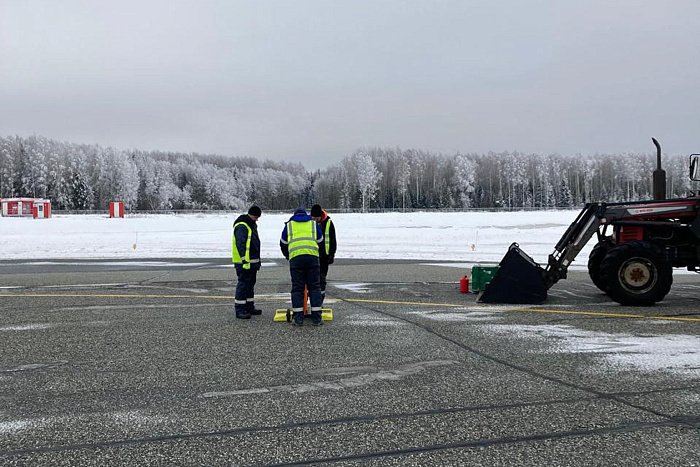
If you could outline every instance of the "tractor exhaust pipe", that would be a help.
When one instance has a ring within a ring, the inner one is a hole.
[[[666,176],[665,172],[661,167],[661,148],[659,142],[655,138],[651,138],[657,150],[657,167],[653,174],[653,195],[655,200],[662,200],[666,199]]]

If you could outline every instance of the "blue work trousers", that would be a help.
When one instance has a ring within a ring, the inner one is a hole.
[[[258,269],[244,269],[241,264],[236,264],[235,266],[237,277],[237,282],[235,296],[235,306],[237,310],[242,311],[251,307],[254,302],[254,289]]]
[[[321,297],[320,278],[320,266],[318,257],[311,255],[301,255],[290,260],[290,271],[292,283],[291,295],[293,311],[298,312],[302,311],[304,304],[304,288],[307,288],[311,304],[311,312],[320,312],[322,303]]]

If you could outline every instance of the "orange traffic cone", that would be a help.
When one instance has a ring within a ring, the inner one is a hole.
[[[308,304],[308,290],[305,286],[304,293],[303,310],[304,316],[306,316],[310,314],[310,312]]]

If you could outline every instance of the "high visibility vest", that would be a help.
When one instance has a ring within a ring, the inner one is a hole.
[[[324,241],[325,251],[326,255],[329,255],[330,251],[330,235],[331,219],[328,219],[326,223],[324,234]]]
[[[290,260],[299,255],[310,255],[318,257],[319,253],[317,238],[317,229],[315,220],[300,222],[290,220],[287,224],[287,234]]]
[[[243,264],[243,269],[250,269],[250,262],[259,262],[259,259],[255,259],[251,260],[250,255],[250,247],[252,236],[252,229],[249,225],[244,222],[240,222],[235,224],[233,229],[234,231],[232,241],[232,260],[234,264]],[[240,225],[245,226],[248,231],[245,254],[242,258],[237,248],[235,234],[235,229]]]

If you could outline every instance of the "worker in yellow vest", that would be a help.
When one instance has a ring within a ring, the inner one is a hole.
[[[308,288],[312,325],[317,326],[323,324],[321,310],[321,297],[319,251],[323,244],[323,236],[321,228],[307,212],[304,208],[299,208],[285,225],[280,240],[280,248],[285,258],[289,260],[292,285],[291,295],[292,305],[292,323],[297,326],[302,326],[304,318],[303,312],[304,306],[304,288]]]
[[[261,266],[260,259],[260,241],[257,229],[257,221],[261,214],[261,209],[254,205],[249,208],[248,213],[240,216],[234,221],[232,244],[232,260],[235,266],[238,281],[236,286],[235,299],[235,316],[240,319],[250,319],[252,315],[259,315],[263,312],[254,306],[254,290],[257,273]]]
[[[337,247],[335,227],[330,217],[324,209],[318,204],[314,204],[311,209],[310,214],[321,227],[324,238],[323,244],[320,250],[320,280],[322,303],[325,299],[326,293],[327,277],[329,265],[333,263]]]

